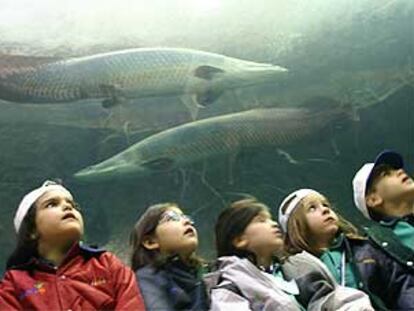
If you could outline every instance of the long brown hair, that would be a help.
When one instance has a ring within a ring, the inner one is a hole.
[[[17,241],[15,249],[9,257],[6,263],[6,269],[7,269],[27,263],[30,258],[38,256],[38,240],[36,232],[36,207],[35,202],[30,208],[23,220],[19,230],[17,234]]]
[[[304,250],[316,256],[320,256],[324,250],[319,248],[317,248],[310,243],[310,238],[311,236],[310,229],[306,220],[306,211],[302,200],[298,203],[298,205],[289,217],[287,225],[287,232],[285,236],[285,248],[288,253],[293,254],[298,253]],[[365,239],[354,225],[337,213],[333,207],[330,208],[335,211],[338,218],[338,233],[340,232],[353,239]],[[283,212],[289,205],[290,201],[281,207]]]
[[[243,234],[246,228],[254,218],[262,212],[266,212],[270,209],[264,204],[253,197],[240,200],[234,202],[228,207],[221,212],[216,222],[215,229],[216,247],[217,257],[226,256],[237,256],[243,258],[247,258],[256,264],[256,255],[249,251],[235,247],[234,244],[234,239]],[[281,260],[285,258],[285,253],[281,252],[276,259]]]
[[[131,252],[130,261],[131,267],[134,271],[147,265],[153,265],[156,267],[162,266],[170,256],[163,256],[158,249],[154,250],[150,250],[144,247],[143,242],[148,236],[154,234],[160,219],[163,213],[172,208],[179,208],[177,204],[169,202],[167,203],[161,203],[150,206],[147,209],[141,216],[135,225],[130,235],[130,242]],[[194,253],[189,258],[187,264],[194,267],[200,266],[204,261]]]

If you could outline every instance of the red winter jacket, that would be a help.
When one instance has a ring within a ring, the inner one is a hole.
[[[72,248],[60,266],[56,268],[38,259],[33,259],[25,265],[9,269],[0,283],[0,310],[70,310],[74,311],[81,310],[145,310],[143,300],[137,285],[135,276],[131,270],[112,254],[104,250],[95,249],[76,244]]]

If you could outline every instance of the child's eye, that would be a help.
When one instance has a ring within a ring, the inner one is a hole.
[[[256,218],[256,222],[264,223],[270,221],[271,219],[271,217],[266,215],[261,215],[263,216],[259,216]]]
[[[48,202],[45,206],[45,208],[52,208],[57,206],[59,204],[55,201],[52,201]]]
[[[316,210],[316,206],[314,205],[312,205],[308,207],[308,211],[311,211],[312,212]]]
[[[393,173],[392,172],[391,170],[385,170],[387,171],[383,171],[380,175],[382,177],[389,176]]]

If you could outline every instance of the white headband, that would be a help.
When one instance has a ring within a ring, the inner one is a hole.
[[[48,191],[57,189],[62,190],[69,192],[66,188],[52,181],[47,180],[43,183],[41,187],[33,190],[24,196],[20,203],[18,208],[15,214],[14,220],[14,224],[16,233],[18,233],[22,222],[24,218],[32,206],[42,195]]]
[[[288,220],[293,211],[297,208],[299,204],[302,199],[310,194],[315,194],[320,195],[320,193],[314,190],[310,189],[300,189],[293,192],[286,197],[282,202],[279,207],[278,217],[278,221],[281,226],[283,231],[286,233],[287,231],[287,226]],[[287,202],[289,202],[288,206],[286,207]],[[285,208],[285,211],[283,212],[283,208]]]

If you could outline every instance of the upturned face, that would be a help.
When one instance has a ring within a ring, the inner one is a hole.
[[[402,199],[412,199],[414,196],[414,182],[412,178],[402,169],[386,169],[381,173],[376,182],[373,193],[379,201],[381,203],[389,201],[394,201]]]
[[[328,200],[323,196],[319,194],[310,194],[301,200],[301,204],[302,204],[301,208],[303,209],[306,221],[310,236],[307,238],[313,239],[317,239],[321,238],[326,239],[326,237],[334,237],[337,232],[339,228],[338,223],[338,217],[332,209],[330,204]]]
[[[72,196],[67,190],[63,189],[52,189],[43,194],[35,203],[36,209],[36,217],[35,219],[36,227],[39,243],[47,244],[51,246],[63,246],[80,240],[84,231],[84,225],[82,216],[77,205],[74,201]]]
[[[282,251],[284,247],[283,235],[282,234],[278,224],[272,218],[268,211],[262,211],[256,216],[252,220],[245,229],[242,235],[237,238],[237,242],[235,246],[241,248],[248,250],[254,253],[259,257],[266,258],[270,257],[276,253]]]
[[[196,249],[198,245],[198,236],[192,220],[187,216],[177,207],[171,207],[162,214],[157,225],[153,239],[155,248],[158,248],[161,253],[166,254],[178,254],[185,257],[191,255]]]

